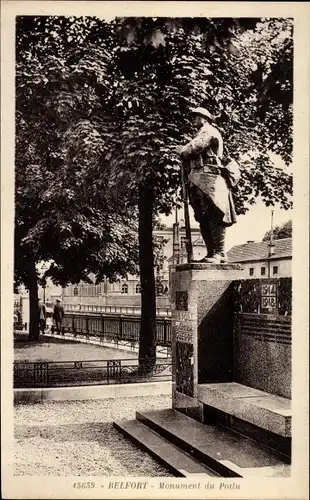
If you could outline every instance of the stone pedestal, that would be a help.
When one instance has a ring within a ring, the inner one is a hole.
[[[233,290],[232,281],[243,278],[243,270],[239,264],[225,264],[221,265],[192,263],[175,266],[176,270],[172,275],[171,291],[172,313],[172,355],[173,371],[172,376],[173,386],[172,390],[173,408],[178,410],[197,420],[202,421],[202,405],[198,400],[198,384],[221,382],[229,382],[233,380]]]

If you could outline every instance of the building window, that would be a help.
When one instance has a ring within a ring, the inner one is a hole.
[[[121,293],[124,294],[128,294],[128,286],[127,284],[123,284],[121,289]]]
[[[265,275],[266,271],[266,269],[267,268],[263,267],[261,269],[261,274],[262,276]]]
[[[273,275],[278,274],[278,266],[273,266]]]
[[[185,248],[186,247],[186,243],[187,239],[186,236],[181,236],[181,249]]]
[[[74,296],[78,296],[78,287],[75,287],[73,291]]]
[[[162,295],[164,291],[164,287],[162,283],[159,283],[156,287],[156,294],[158,295]]]
[[[254,275],[254,268],[249,268],[249,275],[252,276]]]
[[[136,286],[136,293],[139,294],[141,293],[141,286],[142,285],[138,284]]]

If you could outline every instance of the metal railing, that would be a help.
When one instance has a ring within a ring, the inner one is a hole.
[[[110,316],[106,315],[82,314],[71,314],[66,311],[63,321],[63,334],[72,333],[74,336],[97,337],[100,342],[126,342],[131,345],[139,344],[140,322],[140,318],[127,316],[117,315]],[[156,323],[156,342],[158,346],[171,347],[171,318],[157,318]]]
[[[138,370],[138,359],[99,360],[91,361],[74,361],[52,362],[14,362],[14,388],[37,388],[100,385],[119,384],[156,381],[171,381],[172,365],[171,358],[167,359],[157,359],[150,373],[146,374]]]

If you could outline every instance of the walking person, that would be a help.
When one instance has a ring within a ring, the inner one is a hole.
[[[42,299],[38,299],[39,320],[39,332],[40,330],[43,336],[45,332],[46,322],[46,308],[45,304],[40,300]]]
[[[236,214],[231,189],[238,183],[240,176],[240,171],[236,162],[231,161],[224,166],[222,162],[223,150],[223,140],[220,132],[213,124],[215,118],[204,108],[200,107],[192,110],[194,126],[198,131],[197,135],[184,146],[180,152],[181,158],[187,167],[189,199],[194,211],[195,219],[200,223],[200,230],[207,249],[207,255],[199,262],[213,263],[217,264],[227,262],[225,251],[225,238],[226,228],[236,222]]]
[[[56,303],[54,307],[53,316],[53,317],[56,327],[57,334],[60,335],[62,332],[62,320],[64,316],[64,309],[61,303],[61,300],[57,298]]]

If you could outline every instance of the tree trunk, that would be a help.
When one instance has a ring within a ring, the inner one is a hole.
[[[145,372],[151,372],[156,362],[156,303],[153,246],[152,232],[154,196],[154,190],[152,186],[141,185],[139,189],[139,241],[141,293],[141,318],[140,333],[139,356],[139,370]]]
[[[38,282],[37,275],[35,267],[35,263],[31,263],[29,267],[28,280],[27,286],[29,293],[29,316],[30,320],[29,329],[29,335],[28,339],[34,341],[39,339],[39,322],[38,299]]]

